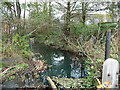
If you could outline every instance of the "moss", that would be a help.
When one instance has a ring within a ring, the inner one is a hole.
[[[83,86],[83,88],[87,87],[87,84],[88,86],[90,82],[86,82],[86,79],[84,78],[72,79],[74,78],[63,78],[53,77],[53,79],[52,80],[56,82],[56,83],[60,85],[59,87],[70,88],[82,88]]]
[[[24,69],[29,67],[28,64],[20,64],[15,66],[17,66],[17,68]]]

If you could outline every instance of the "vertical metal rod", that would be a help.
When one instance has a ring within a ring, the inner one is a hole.
[[[106,38],[105,51],[105,60],[110,57],[110,48],[111,36],[111,30],[107,30],[106,34]]]

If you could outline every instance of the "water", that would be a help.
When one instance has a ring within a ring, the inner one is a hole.
[[[63,78],[63,77],[68,78],[79,78],[83,77],[87,75],[86,71],[80,61],[79,62],[74,60],[73,62],[72,58],[76,56],[71,54],[67,52],[66,52],[56,49],[52,48],[49,46],[36,42],[36,44],[35,42],[32,46],[32,49],[34,53],[39,53],[43,56],[42,59],[45,60],[46,60],[47,64],[52,65],[52,67],[50,68],[41,75],[44,77],[51,76],[55,76]]]
[[[83,59],[81,56],[81,60],[79,62],[75,60],[71,59],[74,57],[76,57],[76,56],[67,52],[56,49],[53,48],[44,44],[42,44],[38,42],[32,42],[31,45],[31,50],[35,53],[40,53],[42,56],[41,60],[45,60],[47,63],[48,64],[52,66],[53,67],[51,67],[47,70],[44,72],[40,73],[40,79],[39,79],[43,84],[47,84],[46,76],[47,77],[48,76],[53,77],[51,76],[55,76],[63,78],[81,78],[87,76],[87,72],[84,67],[82,63],[83,63],[82,60]],[[26,83],[22,82],[16,82],[15,80],[11,81],[8,81],[2,84],[6,87],[12,88],[24,86],[23,84],[26,84],[24,85],[28,84],[28,82],[26,78]]]

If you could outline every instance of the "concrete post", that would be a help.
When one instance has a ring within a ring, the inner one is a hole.
[[[110,82],[109,86],[110,85],[113,87],[110,87],[114,89],[119,87],[118,84],[119,79],[118,81],[119,77],[118,79],[119,73],[119,62],[117,60],[110,58],[109,58],[104,62],[103,66],[102,79],[102,83],[109,82]],[[106,87],[107,87],[107,86],[106,85]]]

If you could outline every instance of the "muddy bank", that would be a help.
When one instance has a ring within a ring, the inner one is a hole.
[[[1,80],[0,78],[1,81],[0,81],[3,88],[8,88],[12,87],[16,88],[25,87],[40,87],[44,86],[45,87],[40,80],[41,72],[43,72],[46,68],[47,70],[47,65],[46,65],[44,60],[38,60],[40,61],[36,60],[36,61],[20,58],[22,57],[18,56],[17,57],[13,57],[1,60],[1,62],[5,65],[0,74],[1,76],[0,75]],[[8,85],[9,84],[11,85]]]
[[[62,47],[52,44],[47,45],[49,46],[56,49],[66,52],[73,54],[80,57],[87,57],[85,52],[79,51],[74,50],[66,49],[63,47]]]

